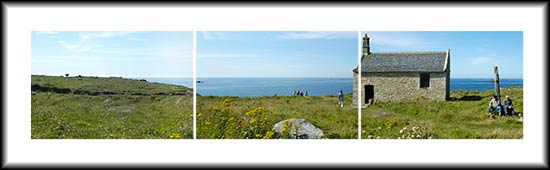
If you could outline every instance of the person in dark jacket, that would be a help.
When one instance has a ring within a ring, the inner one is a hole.
[[[342,90],[340,90],[340,92],[338,94],[338,104],[341,109],[343,106],[344,99],[344,95]]]
[[[505,97],[504,106],[504,110],[506,115],[510,115],[513,116],[514,114],[514,109],[513,104],[509,96],[508,95]]]

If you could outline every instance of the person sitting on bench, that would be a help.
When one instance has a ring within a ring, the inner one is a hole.
[[[494,110],[497,110],[499,112],[499,116],[502,116],[501,111],[501,109],[499,103],[496,98],[498,97],[496,96],[492,96],[494,97],[490,100],[488,110],[489,115],[491,115]]]
[[[513,104],[509,96],[508,95],[505,97],[504,106],[504,110],[506,115],[510,115],[513,116],[514,114],[514,109]]]

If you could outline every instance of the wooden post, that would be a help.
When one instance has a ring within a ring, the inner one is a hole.
[[[495,75],[494,79],[495,91],[495,95],[497,96],[497,100],[500,106],[500,92],[499,79],[498,68],[495,64],[494,69],[494,77]]]

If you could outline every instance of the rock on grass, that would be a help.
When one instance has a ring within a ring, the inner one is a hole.
[[[275,137],[280,138],[284,136],[284,133],[290,133],[292,137],[293,136],[298,139],[320,139],[324,137],[324,132],[320,129],[314,125],[310,123],[304,119],[296,119],[294,118],[285,120],[279,122],[274,125],[273,130],[275,133]]]

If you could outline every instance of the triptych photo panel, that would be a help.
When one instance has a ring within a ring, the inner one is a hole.
[[[317,140],[340,139],[370,140],[385,139],[523,139],[523,31],[268,31],[31,31],[31,139],[254,139],[258,140],[281,139],[313,139]]]

